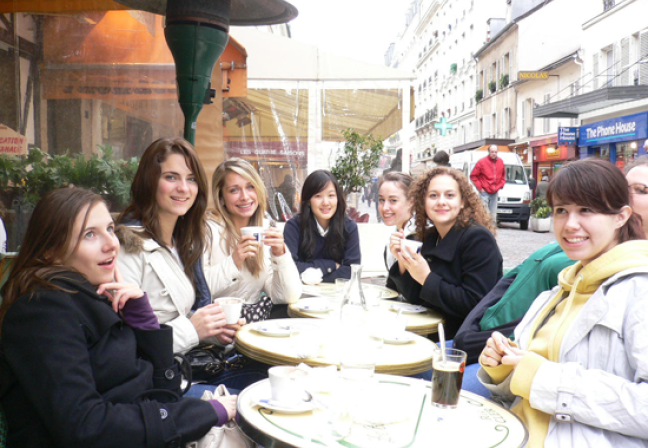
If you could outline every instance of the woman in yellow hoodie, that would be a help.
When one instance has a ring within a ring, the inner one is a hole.
[[[558,287],[540,294],[515,331],[515,343],[494,332],[480,356],[482,367],[478,375],[497,401],[507,404],[527,424],[530,436],[528,447],[594,446],[599,447],[648,447],[648,274],[648,246],[639,216],[629,206],[628,184],[619,168],[603,160],[587,159],[570,163],[558,172],[549,185],[547,198],[554,211],[554,230],[556,239],[567,255],[578,262],[560,272]]]

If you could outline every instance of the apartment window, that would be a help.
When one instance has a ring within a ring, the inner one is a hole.
[[[606,51],[605,50],[606,69],[604,79],[604,87],[608,87],[613,85],[614,71],[614,52],[613,47]]]
[[[592,88],[595,90],[599,88],[599,75],[600,77],[599,68],[599,55],[597,52],[594,56],[593,54],[592,74],[593,78],[592,83]]]
[[[640,53],[637,59],[638,60],[648,55],[648,31],[640,33],[639,39],[639,43],[638,48]],[[638,76],[640,85],[648,85],[648,63],[639,64],[639,74]]]
[[[628,37],[621,39],[620,48],[620,66],[618,66],[618,85],[625,86],[630,85],[630,39]]]
[[[578,80],[576,81],[570,85],[570,96],[576,96],[580,94],[580,80]]]
[[[550,131],[550,121],[548,118],[544,118],[543,121],[543,133],[547,135]],[[550,100],[550,94],[545,94],[544,97],[544,103],[542,104],[549,104]]]

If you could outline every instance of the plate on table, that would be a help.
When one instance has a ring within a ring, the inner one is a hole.
[[[420,305],[415,305],[404,303],[392,303],[389,308],[392,311],[396,311],[402,310],[402,313],[407,314],[414,314],[427,312],[429,310],[425,307]]]
[[[264,321],[256,323],[253,328],[256,331],[266,336],[275,337],[289,337],[292,331],[296,329],[290,325],[271,320],[269,321]]]
[[[408,344],[414,340],[414,335],[409,332],[404,331],[397,334],[384,335],[383,338],[384,343],[388,344],[399,345]]]
[[[279,413],[288,414],[298,414],[306,412],[313,410],[315,406],[313,402],[304,402],[293,404],[287,404],[279,402],[274,401],[270,399],[264,398],[253,400],[254,404],[262,407]]]
[[[328,299],[320,298],[311,299],[303,299],[296,303],[296,308],[300,311],[304,312],[317,313],[327,313],[332,309],[331,304]]]
[[[390,299],[398,297],[398,292],[384,286],[362,283],[363,292],[368,299]],[[322,283],[317,285],[303,285],[302,289],[303,293],[311,296],[315,296],[319,297],[324,296],[340,296],[343,294],[338,292],[335,284],[329,283]]]

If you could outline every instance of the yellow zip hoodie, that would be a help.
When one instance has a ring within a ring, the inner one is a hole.
[[[564,269],[559,275],[560,288],[557,293],[540,313],[538,319],[533,323],[527,351],[513,373],[510,386],[511,392],[523,399],[511,410],[524,421],[528,428],[530,437],[528,448],[543,447],[550,420],[552,416],[532,408],[529,403],[529,397],[534,376],[543,362],[559,362],[560,349],[562,341],[574,320],[593,293],[610,277],[624,270],[639,266],[645,266],[648,262],[648,241],[629,241],[618,245],[583,268],[581,261]],[[482,365],[494,383],[500,383],[511,373],[512,367],[503,365],[493,368]]]

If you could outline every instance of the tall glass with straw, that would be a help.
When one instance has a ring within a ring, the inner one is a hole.
[[[440,349],[433,354],[432,366],[433,370],[432,377],[432,402],[436,407],[444,409],[453,409],[457,407],[460,395],[467,354],[464,351],[452,348],[446,348],[443,324],[439,324],[438,331],[440,345]]]

